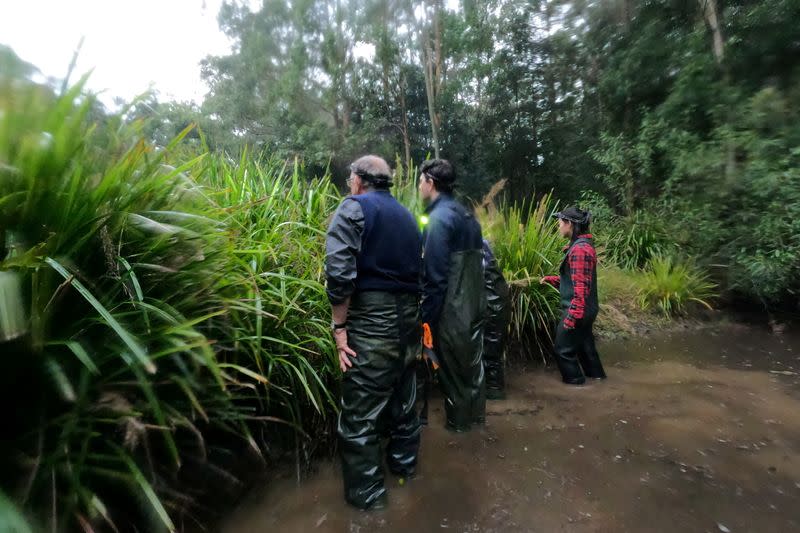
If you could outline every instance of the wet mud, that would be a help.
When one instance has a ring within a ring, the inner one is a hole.
[[[299,484],[292,478],[274,480],[263,490],[256,489],[221,526],[225,533],[266,532],[417,532],[440,531],[469,532],[670,532],[674,531],[723,532],[800,532],[800,335],[776,335],[756,327],[732,325],[703,331],[675,332],[654,338],[599,344],[610,379],[580,387],[566,387],[550,369],[509,371],[508,400],[489,402],[486,427],[461,435],[444,430],[441,398],[432,398],[431,423],[424,431],[417,477],[404,483],[387,473],[389,504],[385,510],[362,513],[344,504],[338,462],[321,462],[314,474]]]

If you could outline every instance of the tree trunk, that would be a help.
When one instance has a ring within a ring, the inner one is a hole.
[[[434,86],[434,102],[438,101],[440,95],[441,95],[444,76],[442,49],[442,31],[441,22],[442,0],[436,0],[435,5],[433,31],[434,29],[434,51],[435,55]],[[437,134],[441,126],[441,109],[435,109],[436,124]]]
[[[436,159],[440,158],[440,151],[439,146],[437,121],[435,107],[435,101],[433,79],[433,68],[429,53],[426,51],[425,70],[425,78],[427,102],[429,117],[431,125],[432,142]]]
[[[719,13],[717,0],[698,0],[700,6],[703,11],[703,17],[712,35],[712,50],[717,64],[723,71],[724,80],[729,82],[727,73],[724,69],[725,49],[725,43],[721,28],[721,18]],[[736,172],[736,147],[733,141],[726,142],[725,179],[730,182],[734,177]],[[728,121],[732,119],[732,110],[728,110]]]
[[[432,143],[434,150],[435,158],[440,158],[440,152],[438,134],[438,125],[436,109],[436,95],[435,91],[436,87],[434,65],[436,61],[433,56],[434,54],[430,44],[430,34],[423,21],[423,26],[420,31],[420,41],[423,63],[428,111],[431,124]]]
[[[403,140],[405,156],[405,167],[407,177],[411,167],[411,144],[410,140],[405,95],[406,83],[401,71],[399,97],[401,120],[401,132]]]
[[[547,34],[546,39],[547,44],[546,55],[547,69],[545,74],[548,97],[548,112],[551,131],[554,131],[557,123],[557,112],[555,80],[555,75],[553,71],[553,54],[554,52],[551,39],[552,21],[552,15],[553,7],[551,3],[546,3],[545,8],[545,25]]]
[[[725,50],[724,41],[720,26],[720,18],[717,4],[717,0],[698,0],[702,10],[706,22],[712,34],[713,44],[713,50],[714,56],[718,64],[722,64],[724,58]]]
[[[382,78],[384,102],[387,107],[387,111],[389,108],[390,91],[389,78],[389,72],[390,68],[389,61],[385,53],[381,56],[382,70]],[[388,21],[389,15],[388,11],[389,9],[388,2],[384,2],[381,17],[381,29],[382,33],[381,37],[382,41],[382,46],[386,46],[389,39],[389,28]]]
[[[349,98],[345,94],[343,97],[342,126],[343,133],[346,135],[349,133],[350,124],[351,106]]]
[[[629,27],[632,16],[632,9],[631,0],[623,0],[622,10],[622,14],[623,20],[627,28]]]

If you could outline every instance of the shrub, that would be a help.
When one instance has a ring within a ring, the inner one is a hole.
[[[690,304],[695,303],[711,309],[709,301],[713,298],[716,285],[709,280],[708,276],[692,264],[688,262],[677,261],[672,256],[658,255],[651,260],[640,278],[639,304],[645,309],[656,307],[666,316],[672,316],[685,314]]]
[[[555,209],[555,203],[549,194],[544,196],[536,203],[526,203],[498,208],[490,201],[486,201],[477,209],[485,235],[489,241],[511,289],[511,332],[522,348],[538,346],[542,340],[549,339],[552,325],[559,312],[558,292],[548,285],[540,285],[539,281],[542,276],[556,274],[563,256],[564,240],[558,235],[556,221],[551,216]]]
[[[246,445],[257,453],[275,444],[280,427],[313,433],[319,442],[319,419],[335,411],[330,389],[335,371],[322,279],[323,227],[338,198],[328,179],[309,180],[301,166],[276,161],[234,163],[202,154],[171,167],[181,136],[160,150],[149,145],[115,119],[96,112],[94,101],[83,94],[80,83],[59,96],[40,86],[7,83],[0,87],[0,231],[9,249],[0,268],[23,282],[22,307],[14,316],[29,316],[27,336],[3,346],[2,393],[17,407],[5,422],[7,431],[0,452],[1,489],[29,511],[48,520],[51,529],[103,529],[122,520],[141,530],[176,529],[177,520],[192,511],[199,488],[178,484],[184,474],[212,473],[220,480],[218,457]]]

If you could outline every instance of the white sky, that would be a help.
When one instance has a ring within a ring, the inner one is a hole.
[[[201,101],[208,89],[200,78],[199,62],[208,54],[219,55],[229,52],[231,43],[218,27],[216,19],[222,0],[0,0],[0,43],[8,45],[24,60],[34,64],[45,76],[63,78],[67,71],[73,54],[81,39],[85,38],[74,77],[93,69],[88,86],[95,91],[106,90],[100,99],[108,104],[117,96],[129,100],[153,86],[160,94],[179,100]]]
[[[93,69],[88,84],[89,88],[101,93],[100,100],[111,106],[115,96],[129,101],[152,87],[165,99],[201,102],[208,89],[200,78],[199,62],[208,55],[223,55],[230,51],[231,43],[219,29],[216,18],[223,0],[0,0],[0,44],[9,45],[24,60],[34,65],[47,77],[62,79],[66,74],[75,49],[84,37],[73,80]],[[375,48],[358,42],[354,49],[356,56],[371,57]],[[256,10],[261,0],[240,0]],[[449,10],[458,7],[458,0],[445,0]]]

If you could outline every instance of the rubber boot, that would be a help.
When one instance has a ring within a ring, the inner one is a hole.
[[[585,378],[581,370],[578,359],[578,355],[582,349],[582,343],[581,332],[577,329],[566,329],[561,322],[557,329],[554,349],[556,362],[561,374],[564,383],[572,385],[581,385],[585,383]]]
[[[596,349],[594,336],[590,324],[584,333],[581,349],[578,355],[581,366],[587,378],[601,379],[605,379],[606,375],[598,353]]]

